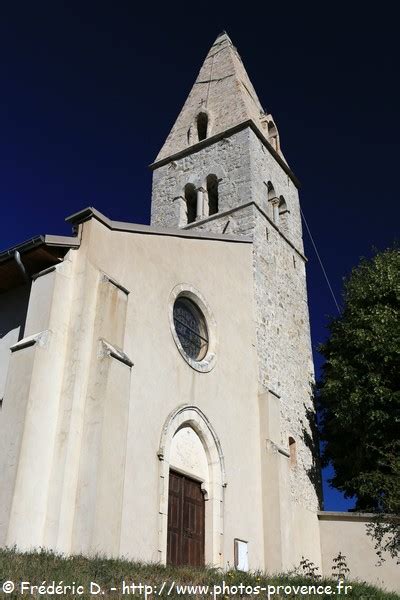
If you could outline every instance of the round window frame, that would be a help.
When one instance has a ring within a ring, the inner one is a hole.
[[[196,371],[204,373],[209,372],[215,367],[216,361],[217,346],[216,327],[216,323],[210,307],[208,303],[201,293],[195,288],[189,284],[179,284],[173,288],[170,295],[168,307],[168,313],[171,332],[176,346],[179,352],[187,364]],[[208,333],[208,346],[206,354],[201,360],[196,360],[192,358],[185,352],[175,328],[174,319],[174,306],[175,302],[179,297],[186,298],[192,302],[203,315]]]

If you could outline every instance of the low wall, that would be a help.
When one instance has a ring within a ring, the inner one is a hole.
[[[378,559],[374,546],[374,542],[367,534],[366,526],[372,515],[357,513],[327,512],[320,512],[318,516],[319,520],[322,560],[322,571],[325,576],[330,576],[332,572],[332,566],[333,560],[340,552],[346,556],[346,561],[350,571],[349,577],[373,584],[391,591],[400,591],[400,566],[388,555],[382,566],[377,566]]]

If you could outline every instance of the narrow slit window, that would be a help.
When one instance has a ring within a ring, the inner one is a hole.
[[[289,437],[289,448],[290,462],[290,466],[292,467],[296,466],[297,462],[296,443],[294,438],[293,437]]]

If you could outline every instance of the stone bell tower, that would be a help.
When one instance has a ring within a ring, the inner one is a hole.
[[[266,569],[288,569],[304,555],[318,564],[320,560],[317,514],[318,508],[319,473],[312,434],[314,414],[312,398],[313,371],[301,220],[297,180],[283,156],[277,127],[271,115],[263,109],[238,53],[227,34],[223,32],[212,45],[189,95],[153,166],[152,225],[166,227],[202,230],[207,232],[250,236],[253,241],[253,259],[255,314],[259,378],[260,444],[261,442]]]

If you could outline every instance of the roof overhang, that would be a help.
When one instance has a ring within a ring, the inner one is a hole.
[[[51,235],[44,235],[35,237],[14,246],[0,253],[0,293],[21,285],[28,282],[40,272],[56,265],[63,260],[69,249],[80,247],[80,237],[76,236],[72,237]],[[71,223],[77,232],[79,225],[93,218],[97,220],[113,231],[120,231],[151,235],[156,235],[239,243],[252,243],[252,238],[248,236],[239,236],[191,230],[156,227],[126,222],[113,221],[92,207],[88,207],[66,218],[67,222]]]
[[[0,253],[0,293],[27,283],[39,272],[52,266],[56,265],[63,260],[67,252],[72,248],[78,248],[80,244],[79,239],[75,237],[48,235],[40,235],[14,246]]]

